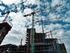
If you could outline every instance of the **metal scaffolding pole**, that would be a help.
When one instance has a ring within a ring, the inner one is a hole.
[[[24,16],[24,17],[32,15],[32,24],[31,35],[31,53],[35,53],[34,41],[34,34],[35,36],[34,27],[34,16],[35,12],[32,12],[32,13],[25,15]]]
[[[34,44],[34,34],[35,36],[34,27],[34,16],[35,12],[30,13],[32,14],[32,41],[31,45],[32,49],[32,53],[36,53],[35,52],[34,49],[35,51]]]

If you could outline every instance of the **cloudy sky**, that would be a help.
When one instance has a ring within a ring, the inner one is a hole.
[[[1,14],[3,13],[7,13],[5,12],[10,11],[10,13],[8,17],[7,21],[9,20],[12,24],[13,25],[12,28],[6,36],[2,43],[2,45],[7,44],[11,44],[20,45],[21,39],[23,39],[23,45],[24,45],[26,41],[25,42],[26,38],[26,30],[27,26],[29,28],[31,28],[32,23],[31,18],[32,20],[32,16],[29,16],[25,17],[22,15],[30,13],[33,11],[40,11],[36,13],[35,16],[35,24],[36,32],[42,32],[42,26],[41,19],[43,20],[44,24],[44,32],[52,31],[52,34],[55,39],[55,37],[59,39],[60,39],[63,44],[64,42],[68,53],[70,53],[69,49],[70,51],[70,43],[69,38],[70,40],[70,33],[69,35],[70,31],[70,0],[17,0],[19,1],[15,0],[0,0],[0,21],[1,21],[5,18],[6,14],[4,15]],[[15,14],[16,9],[17,11]]]

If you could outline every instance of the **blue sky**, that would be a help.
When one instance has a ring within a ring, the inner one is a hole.
[[[21,1],[23,0],[19,0],[18,1],[16,0],[0,0],[0,21],[2,21],[5,17],[7,15],[2,15],[2,13],[7,13],[5,12],[10,11],[9,17],[8,17],[7,21],[12,20],[9,22],[11,22],[13,26],[12,27],[12,28],[9,32],[5,38],[2,43],[2,45],[5,44],[10,44],[8,43],[19,45],[22,38],[23,40],[23,44],[25,44],[26,40],[25,42],[26,38],[26,30],[27,26],[29,28],[31,28],[31,24],[33,24],[31,22],[32,16],[24,17],[22,16],[25,14],[31,13],[33,11],[39,11],[39,12],[35,14],[35,24],[36,32],[42,32],[41,28],[42,29],[41,17],[43,19],[44,25],[44,32],[51,31],[52,31],[53,38],[54,37],[55,37],[59,39],[61,39],[62,42],[65,43],[66,48],[68,53],[70,53],[69,49],[70,51],[70,40],[69,42],[70,38],[70,33],[69,35],[70,31],[70,0],[24,0],[23,1],[23,5]],[[17,11],[15,14],[15,10],[17,10]]]

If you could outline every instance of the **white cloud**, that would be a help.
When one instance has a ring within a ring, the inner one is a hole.
[[[61,39],[62,35],[63,37],[64,31],[63,29],[61,29],[53,31],[57,33],[54,35],[52,35],[58,39]]]
[[[30,8],[25,8],[24,13],[22,14],[26,15],[31,13],[32,12],[34,11]]]
[[[69,53],[70,51],[70,30],[66,31],[65,31],[61,39],[63,42],[63,44],[64,42],[67,50],[67,53]]]
[[[35,25],[35,28],[37,33],[41,33],[42,31],[42,26],[40,25]]]
[[[53,0],[51,6],[54,7],[57,5],[63,4],[61,2],[61,0]]]
[[[25,0],[27,1],[23,4],[25,5],[34,4],[38,4],[39,2],[39,0]]]
[[[46,25],[46,29],[49,30],[60,29],[61,29],[62,25],[58,24],[54,24],[50,23],[52,24]]]
[[[16,3],[16,4],[20,2],[20,0],[16,1],[18,0],[2,0],[4,4],[9,4]]]
[[[25,28],[26,22],[28,26],[29,24],[29,28],[31,28],[32,18],[32,16],[27,16],[27,18],[22,16],[25,15],[20,12],[16,13],[11,12],[9,16],[11,16],[13,20],[12,22],[13,26],[11,30],[9,32],[5,38],[2,43],[2,45],[5,44],[9,44],[9,43],[17,45],[21,44],[20,43],[21,39],[23,39],[23,46],[25,44],[26,36],[26,26]],[[63,34],[65,34],[65,35],[68,39],[68,40],[64,41],[64,43],[65,43],[67,48],[69,48],[69,35],[70,36],[69,34],[70,32],[64,32],[64,30],[60,28],[62,28],[62,25],[58,24],[48,24],[50,25],[46,25],[45,32],[50,31],[50,30],[53,31],[52,34],[54,37],[60,38],[64,37]],[[49,16],[49,20],[54,21],[56,21],[60,19],[59,17],[61,16],[57,15],[56,15],[52,13],[50,13]],[[39,0],[28,0],[23,4],[27,5],[32,4],[38,4],[39,2]],[[16,4],[20,2],[20,0],[16,1],[18,0],[4,0],[2,1],[6,4],[9,4],[16,3]],[[54,6],[62,4],[61,1],[62,0],[53,0],[51,5],[53,6],[51,7],[56,7]],[[40,24],[40,27],[37,23],[37,26],[35,22],[36,33],[37,32],[42,32],[42,27]],[[32,11],[33,10],[28,8],[24,10],[24,13],[27,14],[31,13]],[[70,18],[67,18],[63,21],[70,22]],[[70,12],[67,12],[68,16],[70,13]],[[40,18],[41,17],[37,17],[35,18]],[[60,9],[59,7],[58,9]],[[1,17],[0,19],[1,21]],[[41,19],[37,19],[39,20]],[[49,5],[48,4],[48,6],[49,6]],[[48,8],[48,10],[49,10],[49,9]],[[45,20],[45,17],[44,18]],[[3,18],[2,17],[2,19],[3,19]],[[37,20],[36,19],[36,21],[37,21]],[[54,34],[55,33],[57,34]],[[64,38],[64,40],[65,40],[65,39]],[[67,44],[68,44],[68,45],[67,46]]]
[[[10,16],[14,19],[12,21],[13,27],[12,28],[8,33],[2,43],[2,45],[5,44],[10,44],[8,43],[13,44],[14,44],[14,41],[16,45],[18,45],[20,44],[21,39],[23,39],[23,44],[25,44],[26,36],[26,26],[25,28],[26,22],[29,24],[31,23],[32,17],[32,16],[23,17],[23,14],[20,12],[16,13],[12,12],[8,15]],[[27,13],[31,13],[33,11],[29,11],[32,9],[28,9],[28,8],[24,10],[24,14],[26,12]],[[12,42],[12,39],[9,39],[12,37],[16,37]],[[17,42],[14,40],[19,40]],[[29,19],[31,21],[29,22],[28,22]],[[17,43],[18,43],[19,44],[17,44]],[[27,20],[27,19],[28,19],[28,20]]]
[[[10,43],[14,44],[14,42],[16,42],[15,44],[18,45],[20,41],[20,39],[24,39],[25,40],[25,35],[26,35],[25,19],[20,12],[19,13],[10,13],[10,15],[9,16],[13,17],[13,21],[12,21],[13,26],[12,29],[9,31],[9,33],[6,35],[5,39],[3,40],[2,44],[4,44],[7,43],[8,45]],[[9,42],[12,41],[12,39],[10,39],[12,35],[12,37],[17,37],[15,38],[14,42]],[[17,42],[15,41],[17,38],[19,41],[17,41]],[[18,44],[16,44],[16,43],[18,43]],[[18,34],[18,33],[20,33]],[[7,38],[8,37],[8,38]]]
[[[64,19],[64,22],[70,22],[70,17],[66,17],[68,18]]]
[[[64,33],[64,29],[62,29],[62,25],[58,24],[49,24],[51,25],[46,25],[46,27],[44,31],[44,32],[48,32],[52,31],[50,35],[52,34],[53,38],[61,39],[61,38]]]
[[[49,20],[54,21],[60,20],[60,16],[53,13],[49,13],[48,18],[49,16]]]

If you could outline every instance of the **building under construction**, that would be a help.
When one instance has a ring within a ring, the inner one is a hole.
[[[36,33],[35,28],[34,31],[34,35],[35,33],[34,37],[33,48],[31,48],[32,46],[32,41],[31,37],[32,39],[31,33],[31,29],[27,29],[27,41],[25,46],[24,53],[30,53],[28,52],[32,53],[32,49],[34,53],[67,53],[65,48],[64,44],[59,44],[57,38],[46,38],[45,39],[46,35],[45,33]]]
[[[11,26],[6,22],[2,22],[4,23],[0,23],[0,45],[1,43],[8,32],[11,28]]]
[[[27,35],[26,40],[26,44],[24,45],[22,45],[22,39],[21,41],[21,45],[18,46],[10,44],[5,45],[1,45],[0,48],[0,53],[67,53],[64,43],[59,44],[58,41],[58,39],[56,38],[51,38],[53,37],[49,38],[44,38],[46,37],[46,33],[42,32],[44,33],[37,33],[34,27],[34,16],[35,12],[34,12],[30,14],[34,15],[33,16],[32,21],[32,28],[28,29],[27,28],[27,33],[26,37]],[[5,36],[11,28],[11,26],[6,22],[2,22],[4,23],[0,23],[0,45],[3,40]],[[28,14],[29,15],[24,15],[26,16],[30,15]],[[8,12],[8,14],[9,14],[9,13]],[[5,20],[6,20],[6,19],[5,18]]]
[[[18,46],[10,44],[0,46],[0,53],[67,53],[65,46],[62,42],[62,44],[59,44],[57,38],[45,38],[46,34],[44,33],[37,33],[35,30],[36,29],[33,29],[34,31],[34,40],[32,44],[32,32],[31,34],[32,29],[28,29],[27,30],[27,35],[26,44],[24,45],[23,46],[21,42],[21,45]],[[8,26],[10,25],[7,25],[7,23],[4,25]],[[9,30],[11,28],[9,27],[7,30]],[[4,37],[6,36],[1,35]],[[1,39],[1,41],[0,44],[2,41]]]

